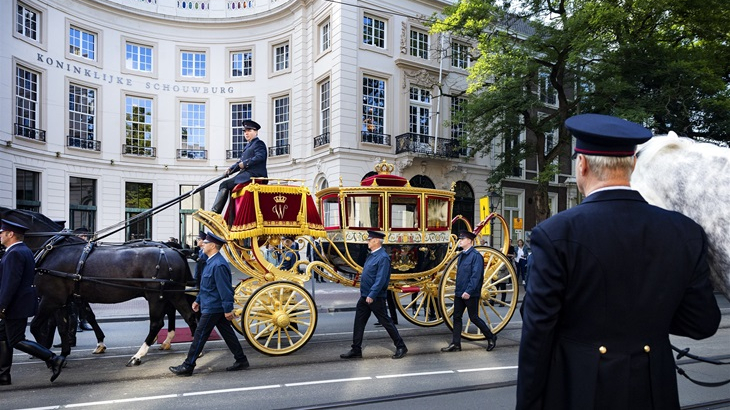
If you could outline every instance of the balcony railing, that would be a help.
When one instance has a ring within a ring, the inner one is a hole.
[[[330,132],[326,132],[322,134],[315,137],[314,138],[314,148],[316,148],[330,143]]]
[[[234,159],[238,159],[242,156],[243,150],[243,148],[239,148],[241,149],[226,150],[226,159],[229,160]]]
[[[34,140],[39,141],[46,142],[46,131],[29,127],[21,124],[15,123],[15,135]]]
[[[90,139],[80,138],[82,137],[67,136],[67,146],[69,147],[82,149],[96,151],[101,151],[101,141]]]
[[[449,158],[458,158],[460,154],[461,149],[458,141],[447,138],[443,138],[435,139],[437,137],[413,133],[407,133],[396,136],[396,154],[403,153],[410,153]]]
[[[361,131],[361,141],[364,142],[381,145],[391,146],[391,137],[389,134],[371,133],[373,132]]]
[[[132,155],[146,157],[156,157],[156,147],[147,147],[132,145],[123,144],[123,153],[127,155]]]
[[[181,149],[177,149],[177,159],[207,159],[207,150],[201,150]]]
[[[277,146],[271,147],[269,147],[269,156],[271,157],[275,156],[288,155],[290,146],[291,145],[288,144],[284,145]]]

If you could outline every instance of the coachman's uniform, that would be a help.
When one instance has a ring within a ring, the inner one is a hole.
[[[679,409],[679,403],[674,363],[668,335],[672,334],[699,339],[713,335],[719,325],[720,313],[710,285],[706,235],[700,226],[681,214],[649,205],[638,192],[622,185],[593,190],[580,205],[551,217],[532,230],[531,241],[533,263],[522,308],[523,327],[520,347],[517,392],[517,409]],[[622,128],[608,116],[608,127],[603,132]],[[585,127],[592,126],[592,121],[603,122],[603,116],[595,116]],[[582,135],[571,129],[579,140]]]

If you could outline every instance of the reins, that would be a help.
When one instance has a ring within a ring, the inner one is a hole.
[[[697,361],[715,365],[728,365],[730,362],[724,362],[696,355],[689,353],[690,348],[680,349],[670,343],[671,349],[678,353],[676,359],[677,361],[683,357],[687,357]],[[718,382],[706,382],[694,379],[687,374],[684,369],[680,368],[675,362],[675,366],[677,373],[683,376],[693,383],[705,387],[719,387],[730,383],[730,379]]]

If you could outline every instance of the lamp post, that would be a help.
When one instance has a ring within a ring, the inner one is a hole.
[[[502,197],[494,188],[491,188],[488,193],[489,203],[491,213],[495,213],[497,210]],[[490,221],[490,246],[494,247],[494,217]]]

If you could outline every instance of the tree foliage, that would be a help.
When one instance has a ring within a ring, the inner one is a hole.
[[[462,0],[445,9],[443,16],[435,16],[431,22],[432,32],[446,32],[455,37],[469,40],[476,45],[469,74],[468,101],[457,120],[466,123],[469,145],[484,155],[494,152],[501,162],[490,178],[491,183],[497,184],[527,157],[537,158],[538,188],[535,204],[539,220],[548,216],[547,187],[557,169],[553,162],[570,147],[571,137],[562,125],[567,118],[580,112],[611,114],[642,123],[660,133],[674,130],[691,136],[730,140],[730,91],[727,84],[730,79],[730,9],[720,0],[523,0],[512,2],[497,0]],[[551,135],[558,129],[558,139],[546,148],[546,135]],[[524,130],[534,138],[520,139],[519,134]],[[555,101],[545,99],[550,92],[555,92]]]

